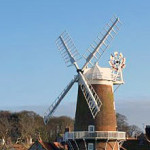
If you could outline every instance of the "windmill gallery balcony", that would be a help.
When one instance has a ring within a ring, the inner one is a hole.
[[[70,140],[83,139],[99,139],[114,140],[125,140],[126,138],[126,134],[125,132],[111,131],[96,131],[92,132],[86,131],[81,131],[77,132],[66,132],[64,136],[64,141],[66,141],[70,139]]]

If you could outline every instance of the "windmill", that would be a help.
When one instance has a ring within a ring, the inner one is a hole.
[[[74,77],[62,92],[56,99],[49,108],[47,112],[44,117],[44,123],[47,124],[49,120],[52,116],[58,106],[65,96],[69,91],[75,82],[79,83],[78,84],[78,96],[74,128],[75,132],[69,132],[65,134],[64,139],[70,145],[71,149],[92,149],[100,147],[105,147],[105,149],[109,150],[112,145],[114,150],[119,148],[118,144],[118,140],[125,140],[125,133],[120,132],[116,131],[116,124],[115,109],[114,105],[112,84],[119,85],[123,84],[122,70],[125,66],[125,59],[121,52],[119,55],[116,51],[111,57],[109,62],[112,68],[102,68],[97,64],[101,57],[108,47],[110,43],[118,32],[121,24],[119,18],[113,17],[100,34],[93,43],[83,56],[86,61],[82,68],[79,68],[77,62],[80,56],[70,36],[66,31],[61,34],[56,41],[56,44],[67,66],[75,66],[77,73]],[[93,140],[99,139],[97,146],[95,145],[93,141],[85,141],[85,139],[89,139]],[[84,148],[81,146],[84,140]]]

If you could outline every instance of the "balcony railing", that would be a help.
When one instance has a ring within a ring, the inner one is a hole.
[[[66,132],[64,135],[64,140],[66,141],[70,139],[74,140],[75,139],[96,139],[94,138],[98,139],[102,139],[113,140],[125,140],[126,138],[126,134],[125,132],[111,131],[96,131],[92,132],[86,131],[80,131],[78,132]]]

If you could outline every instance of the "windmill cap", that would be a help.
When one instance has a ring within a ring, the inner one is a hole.
[[[91,68],[88,68],[86,69],[84,74],[88,80],[109,80],[110,81],[111,80],[112,82],[112,70],[109,68],[104,68],[100,67],[97,63]]]

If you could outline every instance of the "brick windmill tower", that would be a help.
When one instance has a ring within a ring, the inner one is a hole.
[[[86,61],[82,68],[80,69],[77,63],[78,57],[79,59],[79,54],[73,42],[69,35],[65,32],[59,36],[59,38],[55,41],[65,61],[68,66],[74,65],[78,73],[72,80],[52,104],[49,108],[47,113],[45,114],[44,119],[45,125],[47,123],[62,100],[75,82],[78,82],[78,94],[74,128],[74,132],[66,132],[64,136],[64,141],[69,144],[70,149],[81,150],[119,150],[121,142],[125,140],[125,132],[121,132],[117,131],[116,116],[114,100],[114,94],[113,85],[119,85],[123,84],[122,70],[125,66],[125,59],[121,53],[115,52],[114,55],[111,55],[109,63],[112,68],[103,68],[98,65],[99,60],[109,45],[111,41],[117,33],[119,29],[120,23],[119,18],[114,17],[110,21],[106,26],[104,30],[101,34],[101,38],[99,35],[97,38],[87,51],[85,55],[83,55]]]

